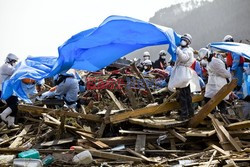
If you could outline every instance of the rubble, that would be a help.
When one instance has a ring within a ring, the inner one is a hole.
[[[102,86],[96,87],[88,90],[80,95],[81,106],[78,113],[62,106],[62,102],[57,100],[45,100],[41,102],[37,102],[32,105],[23,104],[19,104],[19,111],[18,119],[19,127],[9,129],[5,126],[1,126],[0,131],[0,151],[1,157],[5,156],[12,157],[12,161],[9,160],[5,163],[0,165],[12,166],[14,157],[20,152],[35,149],[39,152],[41,160],[48,156],[52,157],[53,161],[50,166],[85,166],[73,162],[78,162],[74,156],[84,151],[88,151],[91,155],[86,166],[226,166],[250,166],[250,122],[237,116],[233,109],[233,104],[227,104],[232,105],[229,110],[235,114],[230,114],[210,113],[221,100],[233,90],[236,85],[235,80],[225,86],[206,104],[202,106],[203,95],[199,94],[193,95],[193,103],[199,105],[196,109],[196,113],[190,121],[177,121],[179,104],[175,99],[175,93],[171,93],[166,88],[154,90],[146,84],[144,77],[140,75],[135,66],[132,66],[133,71],[126,68],[122,68],[115,74],[111,72],[105,75],[92,73],[87,76],[89,86],[92,84],[99,85],[102,81]],[[126,77],[135,78],[143,82],[139,88],[137,81],[133,87],[127,87],[127,81]],[[112,89],[106,89],[107,85],[103,87],[104,79],[113,81],[107,84],[113,84]],[[91,80],[88,80],[91,75],[97,77],[94,84]]]

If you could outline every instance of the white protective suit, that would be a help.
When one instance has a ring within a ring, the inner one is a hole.
[[[15,67],[12,66],[8,63],[3,64],[0,68],[0,91],[2,91],[2,84],[5,80],[9,79],[14,72],[15,71]]]
[[[231,78],[231,76],[230,72],[226,70],[225,65],[221,59],[213,57],[211,61],[212,62],[209,62],[207,67],[208,73],[208,82],[206,86],[205,93],[205,97],[210,98],[212,98],[227,82],[226,78]],[[223,99],[225,100],[229,99],[229,95],[228,95]]]
[[[174,67],[173,67],[168,85],[168,89],[175,92],[176,88],[182,88],[186,87],[190,84],[191,93],[192,92],[202,91],[201,90],[199,82],[199,78],[196,72],[191,68],[190,69],[191,66],[195,60],[193,53],[193,49],[190,47],[186,47],[181,49],[179,48],[177,48],[177,60]]]

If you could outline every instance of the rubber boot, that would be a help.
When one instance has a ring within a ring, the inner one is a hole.
[[[1,117],[2,121],[7,122],[7,117],[11,114],[12,110],[10,107],[8,107],[0,114],[0,119]]]
[[[8,128],[14,128],[19,126],[14,124],[15,120],[15,117],[11,116],[8,116],[7,119],[7,124]]]

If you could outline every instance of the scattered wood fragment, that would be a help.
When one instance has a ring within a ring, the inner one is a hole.
[[[173,102],[165,102],[159,105],[155,106],[147,107],[138,109],[131,111],[129,111],[122,113],[110,116],[110,123],[114,124],[126,121],[127,120],[130,118],[137,118],[143,116],[149,116],[158,114],[163,113],[170,112],[168,111],[174,110],[179,108],[179,103],[175,101]],[[196,95],[198,96],[193,96],[192,101],[194,102],[198,102],[203,100],[203,95]]]
[[[47,147],[56,145],[60,145],[68,143],[72,143],[75,139],[72,137],[64,139],[50,141],[41,143],[41,146],[47,146]]]
[[[204,120],[211,111],[227,96],[237,85],[237,80],[235,79],[233,79],[230,83],[225,85],[218,91],[214,97],[209,100],[195,116],[191,119],[189,123],[189,127],[195,127],[203,120]]]

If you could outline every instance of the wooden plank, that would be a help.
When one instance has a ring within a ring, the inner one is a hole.
[[[242,149],[240,147],[233,138],[228,132],[222,124],[217,120],[214,121],[216,121],[219,128],[223,133],[228,140],[234,147],[237,151],[242,151]]]
[[[135,118],[145,116],[149,116],[158,114],[168,112],[172,110],[179,109],[180,107],[178,102],[174,101],[175,102],[165,102],[159,105],[155,106],[147,107],[134,110],[125,112],[119,114],[111,115],[109,120],[110,120],[111,123],[114,124],[126,121],[130,118]],[[203,95],[196,95],[198,96],[193,96],[192,99],[193,102],[198,102],[203,100]]]
[[[201,152],[188,155],[184,156],[169,160],[167,161],[171,162],[180,160],[193,158],[202,156],[203,154],[212,152],[215,150],[209,150],[207,151]]]
[[[147,85],[145,80],[143,76],[136,66],[135,63],[132,63],[131,68],[132,66],[132,69],[138,76],[142,81],[144,85],[144,86],[147,91],[149,95],[150,96],[148,96],[150,101],[153,102],[154,102],[154,98],[151,92],[151,91]]]
[[[46,113],[50,115],[58,115],[60,116],[62,114],[66,116],[67,117],[79,118],[79,117],[86,120],[97,122],[102,122],[102,120],[100,116],[91,114],[85,114],[81,113],[71,112],[66,111],[58,112],[58,110],[54,109],[40,107],[36,106],[28,105],[18,105],[18,109],[23,112],[28,112],[34,114],[41,115],[42,113]]]
[[[112,92],[107,89],[106,90],[106,91],[114,102],[119,109],[120,110],[125,110],[125,109],[119,101]]]
[[[149,162],[153,162],[157,163],[157,161],[150,160],[150,159],[143,155],[139,153],[128,148],[126,150],[130,153],[144,160],[145,161]]]
[[[73,126],[67,125],[65,125],[65,128],[68,130],[78,131],[81,132],[86,133],[86,136],[88,133],[89,136],[94,137],[94,133],[87,131],[81,128],[77,128]],[[58,126],[61,124],[57,123],[47,120],[45,120],[44,123],[50,126]]]
[[[126,94],[129,99],[131,105],[133,109],[139,108],[138,107],[137,100],[136,99],[133,91],[132,90],[127,88],[127,86],[125,86]]]
[[[119,133],[124,134],[128,134],[143,135],[162,135],[167,133],[164,131],[139,131],[125,130],[119,130]]]
[[[213,148],[222,154],[224,154],[226,156],[230,156],[230,152],[228,151],[226,151],[219,147],[213,144],[212,144],[209,146]]]
[[[183,125],[183,122],[181,121],[166,120],[162,120],[148,119],[144,119],[130,118],[129,121],[130,123],[140,125],[144,127],[147,127],[161,129],[167,129],[173,125],[173,126],[177,127],[179,125]]]
[[[106,123],[107,122],[103,121],[101,125],[99,131],[98,129],[97,137],[102,137],[105,129],[106,127]],[[110,115],[112,108],[113,105],[110,105],[107,110],[104,117],[104,120],[107,119]]]
[[[133,161],[138,162],[142,160],[141,158],[134,157],[130,156],[122,155],[114,153],[105,152],[96,150],[93,150],[89,149],[90,152],[92,156],[97,157],[108,159],[110,159],[118,161]],[[78,147],[74,150],[77,152],[81,152],[85,150],[86,149]]]
[[[41,143],[41,146],[49,146],[60,145],[68,143],[72,143],[74,140],[74,138],[72,137],[64,139],[50,141]]]
[[[139,153],[144,153],[146,142],[146,135],[137,135],[137,137],[135,147],[135,151]]]
[[[171,150],[177,150],[175,140],[171,138],[170,141]]]
[[[235,122],[237,123],[232,123],[227,126],[226,127],[227,130],[237,130],[246,128],[250,128],[250,120],[245,120],[247,121]]]
[[[225,144],[223,144],[227,142],[227,140],[223,133],[218,126],[216,121],[214,120],[216,120],[212,114],[209,114],[210,119],[212,120],[212,125],[213,123],[214,128],[219,139],[221,146],[222,144],[223,149],[227,150],[231,150],[232,149],[231,145]]]
[[[213,98],[206,103],[198,113],[199,114],[194,115],[194,117],[190,120],[189,125],[189,127],[195,127],[202,122],[215,107],[237,86],[237,79],[233,79],[230,83],[223,86],[216,94]]]
[[[210,159],[207,165],[205,166],[208,167],[210,166],[213,159],[217,152],[217,150],[215,150],[210,158]]]
[[[170,133],[177,138],[183,142],[186,142],[187,139],[185,137],[178,133],[173,129],[168,129],[169,134]]]
[[[115,146],[119,145],[124,144],[128,145],[135,144],[136,140],[137,137],[135,136],[119,136],[117,137],[100,138],[96,138],[96,140],[102,141],[104,143],[110,146]],[[147,136],[147,142],[154,142],[158,139],[159,135],[155,135],[157,136]],[[89,142],[87,139],[78,139],[77,142],[79,144],[85,144]]]
[[[26,125],[22,131],[17,135],[17,137],[9,147],[10,148],[16,148],[20,145],[22,144],[22,140],[24,135],[26,135],[29,130],[32,126],[33,125]]]
[[[217,132],[214,130],[202,130],[195,129],[188,131],[184,134],[187,136],[202,137],[209,137],[215,134]]]

